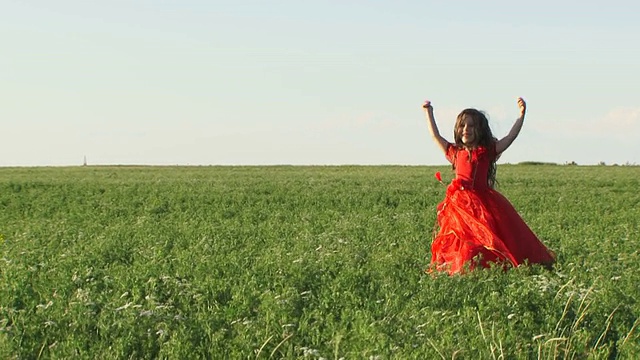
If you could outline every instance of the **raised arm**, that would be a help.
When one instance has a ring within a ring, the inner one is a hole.
[[[425,111],[427,122],[431,136],[434,141],[440,148],[446,156],[447,147],[449,143],[447,140],[442,137],[439,132],[434,116],[433,112],[433,108],[430,101],[426,100],[422,107]]]
[[[500,154],[506,150],[513,142],[517,137],[520,132],[523,125],[524,120],[526,111],[526,103],[522,97],[518,97],[517,101],[519,109],[519,117],[517,118],[510,131],[506,136],[496,142],[496,153]]]

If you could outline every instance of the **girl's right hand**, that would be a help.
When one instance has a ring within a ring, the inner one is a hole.
[[[425,100],[424,105],[423,103],[422,108],[427,109],[428,109],[432,108],[431,101],[427,100]]]

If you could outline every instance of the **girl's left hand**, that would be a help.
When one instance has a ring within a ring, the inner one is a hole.
[[[524,116],[526,111],[526,103],[522,97],[519,97],[517,100],[518,105],[520,112],[520,116]]]

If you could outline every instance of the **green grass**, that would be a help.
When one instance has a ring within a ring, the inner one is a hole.
[[[577,359],[640,358],[640,229],[640,167],[504,165],[498,167],[499,188],[543,241],[558,254],[558,264],[551,272],[535,266],[509,270],[487,269],[460,276],[426,276],[436,204],[443,199],[445,188],[433,178],[435,171],[448,175],[447,167],[130,167],[0,168],[0,358],[167,358],[450,359],[573,358]]]

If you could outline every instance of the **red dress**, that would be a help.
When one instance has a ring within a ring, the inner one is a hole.
[[[488,186],[487,176],[490,165],[496,157],[495,147],[488,148],[480,147],[472,151],[470,157],[468,151],[449,144],[446,157],[452,164],[455,160],[456,177],[447,188],[445,199],[437,206],[437,219],[439,230],[432,243],[432,266],[441,271],[447,271],[451,274],[462,272],[467,265],[471,269],[478,265],[488,267],[491,262],[514,266],[518,266],[526,262],[549,265],[555,262],[555,254],[546,248],[526,224],[508,200],[498,192]]]

